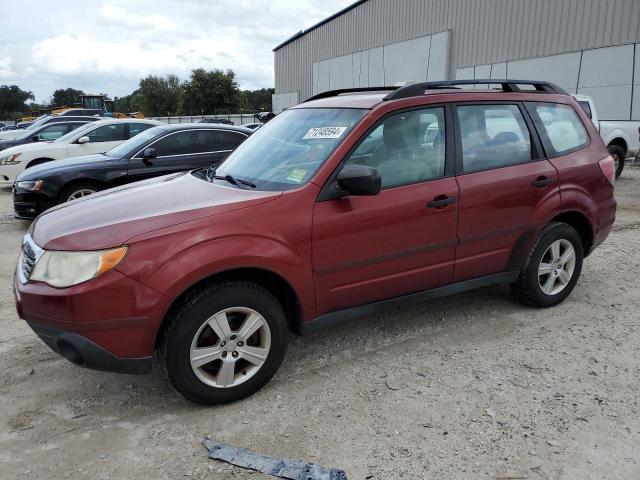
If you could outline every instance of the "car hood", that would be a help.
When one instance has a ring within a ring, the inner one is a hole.
[[[32,227],[32,236],[36,243],[44,249],[59,250],[93,250],[109,248],[124,244],[132,237],[170,226],[263,203],[277,198],[283,193],[246,190],[213,184],[195,177],[189,172],[182,172],[119,187],[56,207],[39,216]]]
[[[52,173],[59,173],[61,169],[70,168],[80,165],[83,167],[98,163],[102,164],[106,161],[117,161],[121,159],[118,157],[110,157],[104,154],[91,154],[93,155],[88,155],[57,160],[47,162],[31,167],[20,174],[18,178],[20,180],[37,180]],[[2,151],[2,155],[6,154]]]
[[[0,132],[0,140],[8,140],[18,138],[18,137],[23,135],[25,131],[25,129],[16,129],[18,130],[13,130],[2,132]]]
[[[4,157],[4,150],[25,143],[25,139],[14,139],[12,140],[0,140],[0,155],[1,153]]]

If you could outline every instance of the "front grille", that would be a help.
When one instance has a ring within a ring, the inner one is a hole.
[[[25,243],[23,246],[22,257],[22,263],[21,267],[24,278],[28,280],[35,266],[37,258],[35,252],[29,243]]]
[[[17,268],[17,273],[19,278],[22,283],[25,283],[29,280],[37,262],[44,252],[33,240],[28,232],[25,236],[23,240],[22,252],[20,256]]]

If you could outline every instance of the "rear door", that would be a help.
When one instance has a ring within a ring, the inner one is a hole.
[[[459,243],[456,255],[454,280],[458,281],[519,268],[523,251],[541,226],[538,216],[543,205],[560,204],[557,170],[544,156],[539,140],[524,107],[518,103],[503,103],[481,104],[457,104],[455,110],[458,181],[460,192],[458,235]]]
[[[217,129],[204,129],[193,129],[171,132],[148,145],[134,156],[129,162],[129,175],[137,180],[174,172],[194,169],[219,164],[238,145],[248,137],[240,132],[234,132]],[[143,153],[146,148],[153,148],[156,152],[157,157],[152,159],[143,159]]]
[[[438,106],[389,115],[369,132],[342,165],[359,164],[377,168],[382,178],[382,191],[376,196],[355,196],[316,202],[313,215],[312,240],[312,260],[318,310],[320,314],[339,309],[402,295],[436,287],[452,281],[456,243],[458,187],[453,172],[452,143],[446,143],[445,108]],[[429,128],[436,134],[431,139],[426,133]]]

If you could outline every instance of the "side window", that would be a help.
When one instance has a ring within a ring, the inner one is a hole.
[[[93,130],[87,134],[91,143],[104,142],[121,141],[126,140],[128,136],[127,133],[126,124],[122,123],[123,124],[106,125]]]
[[[528,103],[527,106],[535,123],[548,156],[555,157],[584,147],[589,143],[587,131],[573,108],[567,105],[546,103]]]
[[[247,138],[245,135],[236,132],[217,130],[216,133],[216,139],[215,148],[211,151],[220,150],[233,150],[239,145]]]
[[[45,141],[50,140],[54,140],[71,131],[81,125],[80,123],[76,124],[54,124],[46,127],[39,131],[38,133],[39,139]]]
[[[525,163],[532,159],[531,146],[531,136],[524,119],[517,105],[470,105],[457,107],[461,138],[463,172],[467,173],[499,168]]]
[[[365,138],[347,160],[346,164],[357,164],[370,166],[375,168],[381,173],[382,189],[429,180],[444,176],[445,166],[445,116],[443,107],[431,108],[404,112],[388,117]]]
[[[144,131],[154,126],[154,125],[143,123],[130,123],[129,126],[129,133],[128,138],[131,138]]]
[[[158,157],[174,155],[184,155],[193,152],[193,147],[191,147],[191,132],[189,130],[170,134],[159,140],[150,146],[150,147],[155,149]]]

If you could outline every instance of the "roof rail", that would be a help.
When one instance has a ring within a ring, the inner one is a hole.
[[[465,85],[478,85],[482,84],[501,85],[503,92],[528,92],[528,90],[522,90],[518,85],[529,85],[533,86],[536,92],[552,94],[568,94],[563,89],[552,83],[543,81],[511,79],[474,79],[472,80],[458,80],[444,81],[424,82],[405,86],[397,89],[385,96],[383,100],[392,100],[417,96],[425,94],[425,90],[454,88]]]
[[[315,100],[337,96],[343,94],[355,93],[368,92],[373,92],[392,91],[398,89],[402,87],[396,86],[382,86],[380,87],[370,87],[352,88],[332,90],[322,92],[306,99],[303,103]]]

